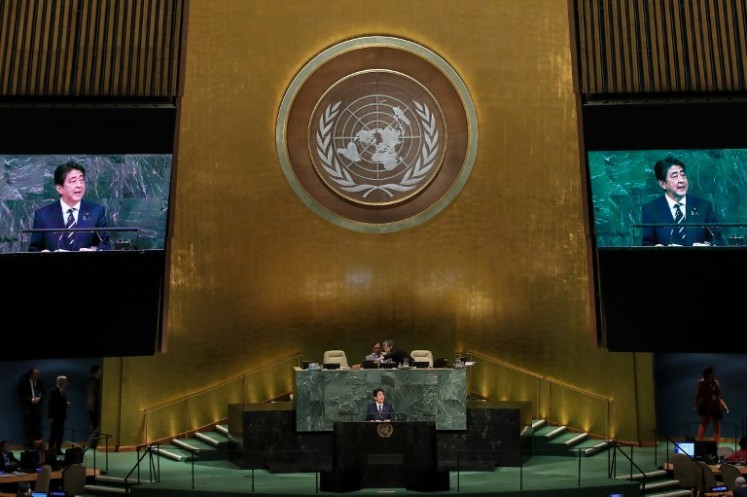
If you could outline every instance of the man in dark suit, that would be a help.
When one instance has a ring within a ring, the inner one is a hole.
[[[67,411],[71,404],[68,400],[65,392],[68,382],[67,376],[61,375],[56,378],[56,386],[49,392],[48,413],[48,417],[50,421],[50,427],[49,450],[55,452],[55,454],[62,454],[62,447],[64,436],[64,427],[67,415]]]
[[[398,365],[413,362],[409,352],[395,346],[393,340],[387,339],[381,343],[384,350],[383,355],[382,353],[383,358],[380,362],[392,362],[398,364]]]
[[[25,448],[30,448],[35,440],[41,439],[42,435],[42,407],[44,399],[44,387],[38,368],[32,367],[21,379],[18,386],[18,393],[22,406],[24,429],[24,438]]]
[[[0,441],[0,464],[2,464],[2,470],[6,472],[11,472],[17,470],[19,465],[19,461],[11,450],[9,442],[5,440]]]
[[[373,401],[367,405],[366,416],[366,421],[395,421],[394,410],[392,405],[386,402],[386,396],[384,390],[380,388],[378,388],[373,391]]]
[[[82,199],[86,191],[85,172],[83,166],[71,161],[57,167],[54,173],[55,188],[61,198],[37,210],[34,215],[33,229],[64,229],[68,228],[83,229],[107,227],[105,207]],[[109,234],[105,231],[45,231],[32,233],[29,246],[29,252],[52,251],[85,251],[108,250],[110,247]]]
[[[643,226],[642,231],[642,246],[664,246],[723,245],[720,229],[715,225],[717,221],[711,201],[688,194],[689,182],[684,163],[672,156],[656,162],[654,169],[657,180],[664,192],[662,196],[642,206],[642,225],[659,224],[664,226]]]

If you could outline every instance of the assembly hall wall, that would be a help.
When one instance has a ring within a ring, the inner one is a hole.
[[[568,5],[559,0],[440,0],[380,1],[202,0],[189,3],[183,94],[178,131],[176,202],[171,244],[166,351],[152,357],[107,358],[103,430],[114,435],[113,444],[128,447],[144,440],[144,411],[180,399],[247,372],[297,356],[320,362],[325,349],[345,349],[350,362],[360,362],[374,340],[392,338],[405,349],[428,348],[437,356],[453,358],[455,351],[472,351],[611,400],[609,434],[624,441],[650,438],[655,418],[650,354],[610,353],[597,346],[591,305],[589,255],[583,219],[579,134],[572,71]],[[447,207],[425,222],[392,233],[352,231],[329,221],[302,203],[283,173],[276,148],[276,125],[283,96],[299,70],[321,51],[346,40],[373,34],[401,38],[426,47],[447,61],[461,77],[475,105],[479,139],[472,171],[461,191]],[[557,421],[603,434],[606,412],[600,411],[596,420],[568,405],[553,408]],[[527,395],[511,392],[511,381],[498,384],[485,379],[471,385],[475,392],[495,399]],[[251,388],[248,401],[262,401],[271,389]],[[185,424],[170,419],[168,428],[177,433]],[[227,416],[219,399],[211,410]]]

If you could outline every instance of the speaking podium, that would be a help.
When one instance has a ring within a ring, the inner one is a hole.
[[[320,489],[324,491],[343,492],[358,490],[362,488],[403,488],[416,491],[437,491],[449,489],[449,474],[447,470],[437,470],[437,449],[436,426],[434,421],[392,422],[334,422],[333,463],[332,471],[321,472]]]

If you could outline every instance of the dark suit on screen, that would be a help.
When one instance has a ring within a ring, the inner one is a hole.
[[[72,245],[68,245],[66,233],[62,231],[52,231],[50,232],[32,232],[29,247],[30,252],[63,250],[78,251],[82,248],[88,248],[95,247],[99,250],[109,250],[110,246],[109,232],[101,231],[76,231]],[[81,199],[77,223],[74,228],[82,229],[107,227],[105,206]],[[34,215],[33,229],[64,229],[66,222],[59,200],[55,201],[37,210]]]
[[[378,410],[377,402],[370,402],[367,407],[366,414],[366,421],[394,421],[395,419],[394,413],[395,413],[394,409],[392,405],[386,402],[382,404],[381,411]]]
[[[702,224],[714,224],[718,222],[711,202],[699,197],[687,195],[686,199],[685,218],[682,223],[685,227],[686,245],[691,246],[695,243],[703,243],[708,242],[712,245],[724,245],[719,227],[706,227]],[[652,227],[642,227],[642,245],[646,246],[663,245],[670,245],[675,228],[673,225],[674,221],[672,213],[664,195],[642,206],[642,224],[666,224],[670,226]]]

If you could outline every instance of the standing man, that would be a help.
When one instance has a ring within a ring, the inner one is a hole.
[[[107,227],[105,206],[82,199],[86,191],[85,169],[77,163],[71,161],[57,167],[54,173],[55,188],[61,198],[37,210],[34,215],[33,229],[66,229],[73,228],[84,229]],[[109,234],[105,231],[43,231],[32,233],[29,246],[29,252],[64,251],[89,251],[106,250],[110,248]]]
[[[87,449],[89,448],[96,449],[100,432],[101,398],[101,384],[102,370],[101,366],[96,364],[90,367],[90,375],[86,385],[86,409],[89,417],[90,433]]]
[[[643,226],[642,231],[642,246],[664,246],[723,245],[720,229],[715,225],[717,221],[711,201],[688,194],[689,182],[684,163],[676,158],[669,157],[657,162],[654,167],[655,176],[663,192],[662,196],[642,206],[642,224],[660,224],[664,226]]]
[[[24,433],[24,444],[27,449],[32,447],[34,441],[42,438],[42,406],[44,399],[44,388],[39,371],[36,367],[32,367],[22,378],[19,383],[18,389],[18,393],[22,406]]]
[[[394,421],[394,409],[392,405],[386,402],[386,396],[384,390],[380,388],[376,388],[373,392],[373,401],[368,404],[366,414],[366,421]]]
[[[61,375],[56,378],[56,386],[51,390],[49,395],[48,414],[51,428],[49,442],[49,450],[53,451],[57,454],[61,454],[64,435],[64,427],[67,415],[67,410],[71,404],[67,399],[65,391],[68,381],[67,376]]]

